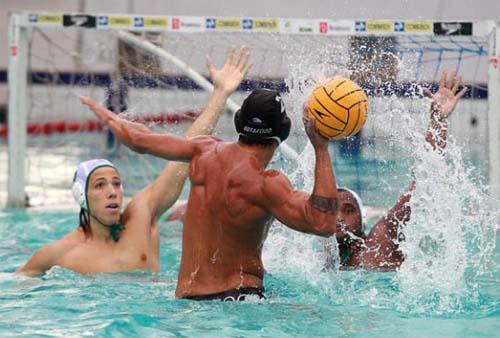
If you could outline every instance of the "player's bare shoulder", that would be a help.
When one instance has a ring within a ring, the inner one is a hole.
[[[58,251],[58,254],[64,254],[81,245],[85,244],[88,240],[82,230],[80,228],[71,232],[52,244],[55,246],[55,250]]]
[[[78,230],[76,230],[59,240],[44,246],[37,251],[17,272],[18,273],[30,276],[34,276],[42,274],[53,266],[57,265],[61,265],[69,253],[82,242],[83,234],[78,234]]]
[[[287,196],[293,189],[290,181],[284,174],[277,170],[265,170],[262,175],[262,184],[261,188],[265,200],[279,201]]]
[[[271,189],[272,191],[276,188],[290,188],[291,190],[291,183],[290,181],[284,174],[277,170],[267,170],[263,172],[263,188],[267,190]]]
[[[197,136],[190,138],[190,143],[194,146],[195,154],[199,154],[204,153],[211,150],[218,144],[222,142],[223,142],[223,140],[217,137],[210,135],[199,135],[201,136]]]

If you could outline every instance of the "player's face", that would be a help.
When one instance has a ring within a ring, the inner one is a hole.
[[[92,174],[89,181],[87,195],[90,211],[102,222],[109,225],[119,223],[120,219],[123,195],[120,177],[117,171],[111,167],[104,167],[96,170]]]
[[[345,191],[339,191],[338,198],[339,196],[339,210],[337,215],[336,234],[337,241],[342,242],[348,239],[350,235],[360,236],[362,231],[361,216],[360,211],[354,198],[349,192]]]

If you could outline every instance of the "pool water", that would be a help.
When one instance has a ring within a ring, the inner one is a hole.
[[[174,294],[180,257],[182,226],[178,223],[161,223],[161,269],[158,274],[137,272],[83,276],[55,266],[41,278],[29,278],[12,274],[35,250],[74,229],[77,223],[77,213],[65,211],[33,211],[29,212],[4,210],[0,212],[0,259],[3,263],[0,272],[0,336],[13,337],[72,337],[91,336],[134,337],[307,337],[385,337],[389,336],[410,337],[498,337],[500,330],[500,272],[496,267],[480,274],[470,268],[464,276],[464,286],[460,291],[443,294],[437,287],[430,293],[406,289],[399,272],[387,273],[362,271],[322,271],[320,262],[310,260],[310,255],[303,247],[289,248],[279,246],[290,237],[302,238],[303,242],[314,241],[314,237],[290,232],[279,225],[274,226],[264,250],[264,260],[268,273],[265,278],[267,300],[252,300],[243,303],[199,302],[174,299]],[[498,241],[489,258],[494,267],[500,256]],[[282,258],[284,250],[291,250],[293,257]],[[288,260],[289,264],[283,264],[283,259]]]

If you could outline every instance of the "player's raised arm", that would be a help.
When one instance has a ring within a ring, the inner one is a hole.
[[[338,203],[336,183],[331,160],[328,151],[328,139],[321,137],[314,126],[314,119],[304,115],[303,119],[306,132],[313,146],[316,158],[314,187],[311,195],[300,191],[294,191],[289,181],[281,174],[271,174],[266,177],[264,183],[264,187],[265,203],[272,214],[283,223],[291,228],[302,232],[311,233],[324,236],[329,236],[334,234],[336,225],[336,218],[338,210]]]
[[[226,106],[227,98],[238,88],[251,66],[249,59],[249,54],[246,48],[242,46],[237,52],[233,47],[229,49],[224,65],[219,69],[216,68],[209,56],[207,59],[207,67],[214,86],[214,90],[211,95],[204,110],[188,129],[185,133],[185,137],[192,137],[202,135],[211,134]],[[145,197],[148,202],[148,206],[151,211],[154,218],[158,217],[166,210],[172,206],[181,194],[185,179],[187,178],[189,163],[169,162],[156,179],[142,193],[141,198]],[[206,138],[199,137],[191,140],[195,147],[202,147],[208,143],[214,142],[213,138],[206,137]]]
[[[89,98],[81,97],[81,102],[89,107],[103,123],[109,127],[117,138],[127,146],[133,150],[140,153],[148,153],[153,155],[171,160],[190,160],[194,153],[195,147],[189,138],[186,139],[170,135],[156,134],[152,133],[148,128],[140,124],[131,122],[121,118],[112,112],[98,104],[98,102]],[[248,54],[244,48],[241,48],[238,55],[234,56],[234,49],[230,49],[226,62],[221,70],[217,70],[209,57],[207,61],[207,65],[215,87],[214,91],[207,105],[206,111],[220,110],[224,108],[227,98],[239,85],[251,66],[248,60]],[[218,118],[213,114],[205,114],[186,134],[187,137],[201,134],[205,134],[212,130]],[[233,70],[237,70],[228,77],[228,73]]]
[[[171,160],[189,161],[194,152],[194,147],[190,140],[175,136],[166,134],[155,134],[145,126],[139,123],[131,122],[124,119],[107,109],[103,107],[95,100],[85,97],[80,97],[81,102],[89,107],[101,121],[109,127],[113,133],[121,142],[134,151],[141,153],[148,153],[160,157]]]
[[[448,118],[454,110],[458,102],[464,95],[467,92],[468,88],[464,87],[459,91],[462,79],[463,78],[452,71],[448,77],[446,70],[441,73],[438,91],[433,94],[428,88],[423,88],[424,94],[431,99],[431,112],[430,121],[426,137],[427,142],[430,144],[433,150],[443,151],[446,145],[448,130]]]

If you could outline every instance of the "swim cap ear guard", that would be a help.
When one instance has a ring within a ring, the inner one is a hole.
[[[291,125],[291,121],[287,115],[282,98],[279,92],[266,89],[255,89],[244,101],[241,108],[234,114],[234,123],[238,134],[243,135],[248,138],[257,140],[274,139],[279,143],[287,139],[290,133]]]
[[[86,209],[86,202],[85,189],[80,182],[75,180],[76,176],[76,172],[75,175],[74,182],[72,188],[72,193],[74,198],[77,203],[81,208]]]

